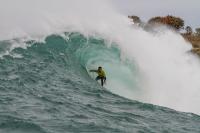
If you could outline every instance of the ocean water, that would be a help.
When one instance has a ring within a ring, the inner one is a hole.
[[[134,26],[132,22],[124,15],[116,9],[110,0],[86,0],[82,1],[78,0],[34,0],[21,0],[15,1],[9,0],[4,1],[0,1],[0,75],[0,133],[77,133],[81,132],[108,133],[200,133],[200,81],[200,59],[189,51],[193,47],[180,36],[180,35],[166,27],[160,27],[153,32]],[[104,87],[101,87],[99,83],[95,81],[96,74],[88,71],[91,69],[96,69],[101,65],[107,74],[107,81]]]
[[[131,100],[113,93],[108,89],[102,88],[88,73],[86,68],[89,68],[96,64],[95,59],[105,57],[102,53],[108,53],[107,57],[113,58],[119,60],[120,50],[115,46],[106,47],[104,40],[92,37],[87,38],[78,33],[65,33],[66,38],[59,35],[51,35],[45,38],[45,42],[39,42],[31,41],[23,42],[30,46],[26,48],[16,48],[7,55],[4,55],[0,60],[0,133],[59,133],[92,132],[103,133],[110,132],[145,133],[187,133],[189,132],[196,133],[200,132],[200,116],[190,113],[179,112],[168,108]],[[3,53],[10,41],[3,41],[1,44],[1,52]],[[132,69],[134,69],[132,64]]]

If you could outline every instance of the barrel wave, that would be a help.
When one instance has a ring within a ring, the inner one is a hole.
[[[200,123],[200,116],[193,114],[180,112],[167,108],[140,102],[122,97],[128,93],[120,94],[132,85],[132,92],[136,91],[138,87],[138,82],[139,74],[137,70],[137,66],[134,62],[134,60],[130,60],[123,57],[119,47],[113,43],[110,43],[99,37],[86,37],[79,33],[71,33],[67,32],[62,35],[53,35],[47,36],[43,42],[31,40],[23,42],[26,48],[19,47],[13,48],[10,52],[6,52],[12,44],[21,43],[17,40],[7,41],[1,41],[1,45],[0,51],[3,56],[0,60],[0,121],[0,132],[5,133],[50,133],[83,132],[124,132],[131,133],[136,132],[141,133],[170,132],[183,133],[190,132],[195,133],[200,132],[200,126],[196,126]],[[108,80],[104,89],[94,79],[95,75],[88,73],[88,70],[98,67],[99,65],[103,66],[107,72]]]
[[[0,75],[0,133],[77,133],[81,132],[108,133],[200,133],[200,108],[199,104],[200,100],[200,68],[200,63],[199,58],[191,53],[191,45],[183,39],[180,35],[166,27],[160,27],[152,32],[136,26],[123,14],[115,8],[112,0],[86,0],[82,1],[78,0],[37,0],[19,0],[15,1],[9,0],[4,1],[0,1]],[[106,85],[103,87],[95,80],[96,74],[88,71],[97,68],[102,65],[106,73],[107,79]]]

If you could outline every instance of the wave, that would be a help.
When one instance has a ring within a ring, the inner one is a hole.
[[[95,79],[95,74],[88,73],[88,69],[94,69],[101,65],[106,70],[108,81],[105,87],[110,91],[121,96],[131,99],[154,104],[173,108],[181,111],[198,112],[199,108],[194,104],[190,104],[198,100],[197,87],[199,83],[197,82],[198,76],[198,68],[199,62],[194,55],[189,54],[186,50],[189,46],[177,43],[173,44],[169,44],[163,40],[163,44],[158,44],[159,40],[156,39],[173,39],[178,36],[168,30],[164,35],[156,36],[151,36],[155,42],[154,44],[136,44],[109,42],[108,40],[96,35],[88,36],[78,33],[72,33],[66,32],[60,35],[53,35],[46,37],[43,42],[39,43],[33,40],[23,42],[17,39],[10,41],[3,41],[1,47],[1,53],[10,53],[6,55],[16,58],[24,58],[24,53],[28,55],[37,48],[37,52],[34,58],[39,58],[42,56],[48,57],[45,61],[50,62],[55,59],[55,63],[62,63],[64,72],[65,67],[69,65],[71,67],[79,66],[74,70],[76,73],[80,73],[80,77],[87,79]],[[36,64],[47,65],[44,61],[33,61],[33,66]],[[14,48],[21,45],[27,47],[28,52],[26,52],[20,48]],[[26,77],[28,82],[33,82],[38,79],[33,79],[34,77]],[[136,51],[138,47],[144,49],[143,53]],[[9,78],[19,78],[16,74],[9,76]],[[36,78],[40,79],[44,75],[40,74]],[[184,42],[180,37],[178,41]],[[186,48],[180,50],[182,46]],[[165,50],[159,50],[160,47]],[[177,51],[173,50],[174,47]],[[74,79],[75,81],[80,78]],[[193,97],[195,93],[196,97]],[[9,51],[11,52],[4,52]]]
[[[199,126],[194,126],[200,121],[199,116],[189,113],[178,112],[174,110],[150,104],[139,102],[131,99],[143,98],[139,92],[144,89],[140,86],[143,81],[142,73],[136,59],[125,56],[122,51],[119,45],[113,42],[111,43],[104,39],[98,36],[85,37],[83,34],[66,32],[61,35],[56,34],[46,37],[43,42],[38,42],[33,40],[24,42],[27,47],[25,48],[17,47],[10,51],[8,55],[4,55],[0,60],[1,65],[0,68],[0,88],[1,94],[0,102],[1,108],[0,131],[7,132],[53,132],[91,132],[163,132],[167,131],[170,132],[199,132]],[[98,67],[100,64],[106,70],[108,79],[105,90],[93,79],[96,76],[88,73],[88,70]],[[2,46],[1,52],[7,49]],[[161,123],[163,129],[156,123]],[[173,120],[176,124],[171,123]]]
[[[122,15],[113,8],[111,3],[107,1],[89,0],[82,2],[77,0],[71,1],[60,0],[59,4],[56,0],[49,1],[43,0],[30,1],[22,0],[14,2],[9,0],[0,3],[0,18],[3,18],[0,25],[0,55],[5,59],[10,57],[18,58],[16,63],[20,72],[25,68],[19,63],[26,55],[28,61],[28,56],[37,48],[37,52],[33,56],[39,60],[30,59],[31,65],[27,62],[28,66],[32,68],[39,63],[43,67],[47,65],[41,58],[40,62],[40,56],[44,56],[46,62],[51,63],[52,60],[63,66],[62,70],[59,69],[60,73],[64,73],[65,66],[71,67],[78,66],[85,69],[78,69],[73,71],[81,74],[72,80],[76,81],[81,77],[91,79],[86,70],[96,67],[100,65],[104,67],[107,73],[108,79],[107,89],[113,92],[127,98],[172,108],[177,110],[198,113],[200,109],[197,105],[200,102],[199,83],[200,74],[199,69],[200,66],[199,59],[195,56],[187,52],[192,48],[181,36],[167,29],[159,29],[157,34],[153,34],[133,26],[126,16]],[[40,74],[32,77],[26,76],[22,79],[32,83],[44,75]],[[9,76],[1,77],[2,80],[17,79],[21,80],[15,72]],[[47,44],[47,50],[45,45],[31,45],[34,44]],[[63,47],[67,47],[67,52],[63,51]],[[30,75],[34,75],[37,72],[30,72]],[[69,57],[75,60],[67,60]],[[27,48],[27,51],[20,48]],[[51,69],[57,66],[53,65]],[[11,14],[10,10],[14,11]],[[47,43],[52,41],[54,43]],[[39,49],[36,47],[42,47]]]

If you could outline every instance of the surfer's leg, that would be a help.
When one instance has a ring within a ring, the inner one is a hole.
[[[104,77],[104,85],[106,82],[106,77]]]
[[[103,82],[104,78],[101,78],[101,84],[103,87],[104,80]]]

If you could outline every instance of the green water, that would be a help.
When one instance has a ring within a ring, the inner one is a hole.
[[[117,72],[119,70],[115,66],[121,64],[121,59],[120,50],[114,46],[106,47],[106,41],[95,38],[86,38],[78,33],[66,34],[67,40],[60,36],[56,35],[51,35],[46,38],[44,43],[39,43],[32,41],[25,42],[30,46],[26,49],[20,48],[15,48],[11,53],[3,56],[0,60],[0,133],[77,133],[81,132],[110,133],[185,133],[200,133],[200,116],[190,113],[178,112],[174,110],[150,104],[147,104],[127,99],[111,92],[116,88],[108,83],[108,89],[103,89],[98,83],[93,80],[92,74],[88,75],[87,69],[93,68],[102,64],[107,71],[108,81],[114,81],[110,78],[116,77],[117,73],[126,74],[131,70],[136,76],[126,79],[123,83],[133,87],[133,93],[135,88],[137,88],[137,72],[134,65],[125,59],[121,66],[123,73]],[[2,54],[9,49],[10,41],[2,41],[0,47],[0,53]],[[125,79],[119,76],[115,81],[120,81]],[[132,78],[131,83],[127,81]],[[109,69],[110,66],[115,69]]]

